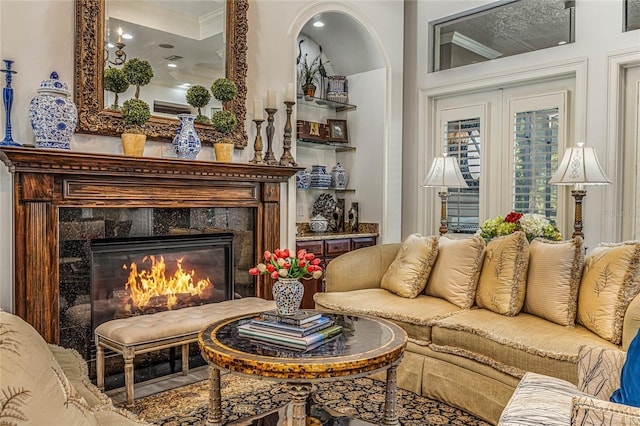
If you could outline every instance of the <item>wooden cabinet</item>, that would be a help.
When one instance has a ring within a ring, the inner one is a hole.
[[[314,253],[318,258],[322,259],[322,265],[324,269],[334,259],[340,255],[360,248],[376,245],[377,241],[377,236],[366,236],[360,237],[350,236],[348,237],[335,239],[325,239],[297,241],[296,246],[296,251],[304,249],[308,252]],[[323,281],[324,277],[314,280],[301,280],[305,288],[301,308],[306,309],[312,309],[316,306],[312,298],[315,293],[324,291],[323,286]]]

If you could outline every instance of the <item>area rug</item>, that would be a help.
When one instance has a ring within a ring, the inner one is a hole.
[[[208,408],[208,381],[203,381],[136,400],[136,404],[132,411],[146,421],[159,425],[169,426],[204,425]],[[385,383],[368,377],[348,380],[316,384],[316,389],[313,396],[315,402],[322,404],[330,410],[373,423],[381,420],[384,409]],[[286,390],[286,385],[264,380],[259,380],[227,374],[222,377],[222,408],[227,422],[234,422],[278,409],[290,402],[290,397]],[[400,421],[404,426],[452,425],[469,426],[487,426],[487,423],[463,411],[399,388],[398,393],[398,413]]]

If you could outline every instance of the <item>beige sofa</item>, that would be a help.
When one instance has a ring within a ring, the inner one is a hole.
[[[88,376],[86,363],[77,352],[46,343],[42,337],[27,323],[16,315],[0,311],[0,400],[0,424],[61,425],[111,425],[116,426],[149,424],[137,419],[131,412],[114,407],[110,399],[90,383]]]
[[[498,254],[490,244],[482,249],[484,258],[478,260],[450,249],[442,250],[442,243],[450,240],[440,239],[440,251],[431,267],[425,292],[443,283],[433,283],[434,276],[443,281],[443,270],[455,276],[466,264],[478,263],[480,270],[477,288],[467,290],[471,298],[468,308],[463,308],[445,299],[420,292],[415,298],[401,296],[384,288],[383,278],[398,255],[403,262],[411,262],[411,257],[399,252],[405,243],[387,244],[360,249],[335,258],[326,268],[326,293],[316,293],[314,300],[318,309],[371,315],[392,320],[403,328],[409,336],[407,350],[398,370],[398,383],[400,387],[463,409],[495,424],[524,374],[532,372],[562,379],[574,384],[578,383],[578,353],[582,345],[625,351],[640,325],[639,267],[640,245],[630,246],[629,270],[625,282],[633,288],[621,292],[628,296],[630,291],[636,293],[624,311],[610,306],[606,311],[614,311],[613,326],[617,324],[619,344],[615,344],[582,325],[561,325],[527,311],[539,312],[521,301],[525,296],[534,302],[534,295],[520,288],[517,295],[520,301],[512,304],[515,310],[504,314],[497,313],[487,300],[501,297],[497,289],[481,290],[485,273],[493,272],[491,262],[496,260]],[[556,280],[543,277],[533,277],[528,273],[537,268],[548,274],[562,262],[571,264],[571,260],[558,258],[551,252],[551,264],[545,264],[533,248],[541,245],[535,241],[531,245],[531,254],[514,258],[516,272],[522,274],[524,265],[525,282],[520,285],[531,285],[535,278],[544,285],[553,284],[536,297],[543,310],[555,305],[560,296],[554,295]],[[573,288],[574,306],[563,313],[568,317],[576,317],[576,310],[587,309],[588,296],[580,294],[581,307],[577,301],[579,288]],[[582,266],[584,255],[575,257],[572,268],[578,272],[576,285],[586,288]],[[592,271],[598,272],[596,259],[588,259]],[[568,275],[556,270],[555,275]]]

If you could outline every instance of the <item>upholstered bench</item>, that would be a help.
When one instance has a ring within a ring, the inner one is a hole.
[[[181,346],[182,356],[182,375],[188,374],[188,347],[190,343],[197,341],[199,331],[204,328],[210,323],[237,315],[268,310],[275,308],[275,302],[253,297],[238,299],[139,316],[112,320],[99,325],[95,331],[97,383],[98,388],[104,390],[104,348],[110,349],[124,356],[125,391],[128,405],[133,405],[134,395],[134,371],[133,360],[136,355],[177,346]]]

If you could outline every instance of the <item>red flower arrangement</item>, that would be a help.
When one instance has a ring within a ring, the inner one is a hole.
[[[516,223],[522,218],[524,214],[522,213],[515,212],[511,212],[504,218],[504,222],[512,223]]]
[[[259,263],[256,267],[249,269],[249,274],[254,275],[262,275],[268,273],[274,279],[282,278],[301,279],[316,279],[321,277],[323,269],[320,265],[321,259],[317,258],[314,254],[303,249],[294,254],[290,250],[286,248],[282,250],[277,248],[272,254],[269,250],[264,252],[264,263]]]

